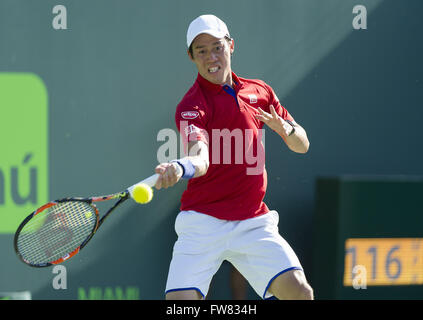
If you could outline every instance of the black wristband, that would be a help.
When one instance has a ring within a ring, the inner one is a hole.
[[[284,120],[291,125],[292,129],[290,133],[287,135],[290,136],[295,133],[295,126],[292,121],[288,120]]]

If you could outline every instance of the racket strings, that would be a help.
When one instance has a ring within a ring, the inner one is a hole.
[[[95,209],[89,203],[78,201],[66,201],[48,208],[33,216],[22,229],[17,240],[17,247],[23,259],[35,265],[51,262],[63,257],[67,254],[72,252],[80,246],[83,242],[92,232],[97,222],[97,217]]]

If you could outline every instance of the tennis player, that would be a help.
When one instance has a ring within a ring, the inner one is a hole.
[[[229,261],[248,281],[257,294],[264,299],[313,299],[313,291],[306,279],[302,266],[294,251],[278,232],[278,212],[269,209],[263,201],[267,184],[267,176],[264,164],[264,150],[262,140],[262,128],[265,124],[279,135],[291,150],[298,153],[307,153],[309,142],[305,131],[280,103],[272,88],[263,81],[246,79],[237,76],[231,69],[231,57],[234,51],[234,42],[225,23],[214,15],[201,15],[190,23],[187,33],[188,56],[198,69],[197,79],[176,108],[175,120],[184,142],[188,156],[166,163],[159,164],[156,168],[159,178],[156,184],[157,189],[171,187],[183,178],[189,180],[181,199],[181,211],[175,219],[175,229],[178,237],[173,249],[166,287],[166,299],[203,299],[207,294],[211,280],[224,260]]]

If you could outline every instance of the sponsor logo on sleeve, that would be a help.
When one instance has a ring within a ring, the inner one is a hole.
[[[188,136],[193,133],[199,133],[202,131],[199,128],[192,124],[190,125],[185,128],[185,132],[186,136]]]

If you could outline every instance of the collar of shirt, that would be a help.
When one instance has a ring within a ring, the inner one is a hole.
[[[215,84],[209,81],[204,78],[198,73],[197,80],[196,80],[202,88],[214,94],[218,94],[222,91],[224,86],[219,84]],[[234,72],[232,72],[232,79],[234,84],[234,88],[235,92],[239,91],[240,88],[241,90],[242,85],[242,81],[238,78]]]

